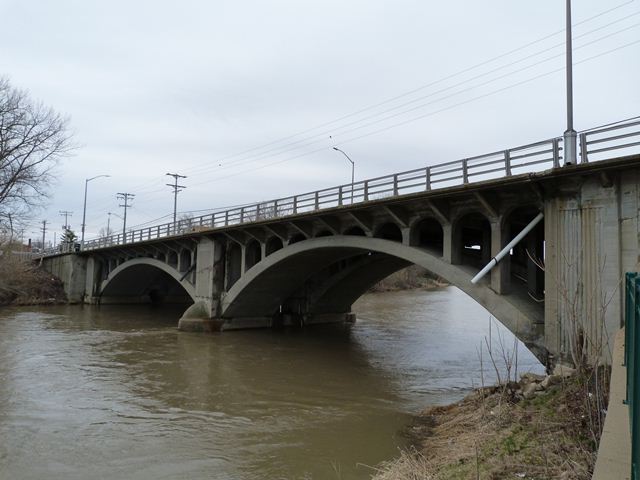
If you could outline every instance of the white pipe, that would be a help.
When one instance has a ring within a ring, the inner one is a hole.
[[[472,284],[475,284],[487,274],[492,268],[498,264],[500,260],[534,228],[543,218],[544,215],[541,211],[530,223],[489,262],[471,281]]]

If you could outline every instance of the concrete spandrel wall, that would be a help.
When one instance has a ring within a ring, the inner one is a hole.
[[[69,301],[73,303],[78,303],[83,302],[85,294],[87,263],[87,258],[72,254],[66,254],[58,256],[44,259],[43,266],[46,270],[60,279],[63,283],[65,292]]]
[[[549,351],[567,360],[572,360],[572,354],[577,352],[576,346],[581,340],[590,358],[598,356],[606,362],[610,362],[612,338],[623,322],[623,296],[622,281],[625,272],[638,270],[638,182],[640,170],[634,169],[606,176],[592,176],[574,179],[562,185],[554,198],[550,199],[545,206],[546,270],[545,335]]]

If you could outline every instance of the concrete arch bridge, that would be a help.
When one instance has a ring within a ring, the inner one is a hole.
[[[179,328],[191,330],[216,330],[353,321],[352,304],[382,278],[409,265],[419,265],[465,292],[505,325],[543,361],[552,363],[572,355],[578,337],[588,354],[608,358],[608,340],[621,323],[623,303],[620,281],[625,271],[637,269],[639,250],[640,156],[633,155],[571,165],[560,167],[554,162],[549,169],[518,174],[510,169],[506,177],[468,181],[471,165],[467,160],[461,164],[461,183],[439,188],[422,188],[406,193],[399,192],[403,174],[392,176],[388,195],[370,195],[376,179],[363,182],[362,189],[339,187],[337,204],[322,208],[322,192],[313,192],[311,208],[302,208],[302,199],[294,196],[287,211],[279,210],[278,200],[267,206],[260,204],[239,214],[240,222],[215,217],[178,230],[175,225],[152,227],[143,233],[133,232],[132,238],[100,239],[78,253],[50,255],[43,260],[48,269],[62,278],[71,300],[93,303],[177,302],[186,304]],[[470,279],[541,211],[545,216],[492,271],[475,285]],[[429,187],[434,174],[427,169],[420,179]],[[516,156],[509,151],[503,163]]]

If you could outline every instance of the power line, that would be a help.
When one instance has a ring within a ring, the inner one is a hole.
[[[316,126],[262,145],[245,150],[241,152],[224,156],[215,161],[222,168],[234,166],[233,164],[246,164],[253,156],[238,160],[229,165],[223,166],[220,162],[268,147],[329,125],[333,124],[387,104],[458,76],[516,53],[565,32],[564,28],[518,47],[448,75],[439,79],[420,86],[411,90],[337,118],[331,121],[322,123]],[[583,25],[607,14],[631,4],[634,0],[631,0],[605,10],[574,24],[574,26]],[[193,167],[188,171],[211,170],[211,161]],[[627,16],[587,33],[591,33],[628,18]],[[261,152],[255,161],[264,157],[266,152]],[[154,193],[160,190],[154,189],[148,193]],[[150,185],[148,181],[141,185]],[[285,148],[282,146],[274,149]],[[319,134],[324,136],[326,132]],[[542,52],[550,50],[546,49]]]
[[[363,119],[343,125],[339,128],[350,126],[358,125],[354,128],[339,132],[339,134],[343,135],[387,121],[398,116],[405,115],[417,110],[453,97],[474,89],[491,83],[515,74],[545,62],[552,60],[560,55],[553,56],[533,64],[486,81],[437,99],[431,102],[424,103],[420,105],[385,117],[362,125],[357,124],[364,120],[369,119],[408,105],[414,102],[443,92],[472,81],[473,80],[504,69],[545,52],[556,48],[563,44],[558,44],[509,63],[485,73],[477,75],[471,78],[433,93],[412,100],[403,104],[369,116]],[[469,102],[514,87],[509,85],[508,87],[476,97],[468,101],[459,102],[450,106],[445,107],[442,109],[422,115],[418,117],[413,117],[407,120],[351,138],[341,141],[341,143],[350,142],[376,134],[389,129],[415,121],[419,119],[434,115],[443,111],[448,110]],[[219,178],[228,178],[250,172],[302,157],[324,150],[324,148],[320,148],[309,152],[305,152],[286,158],[260,166],[253,167],[249,170],[243,170]],[[248,163],[252,163],[268,156],[263,152],[253,159],[250,157],[238,160],[233,164],[226,165],[218,168],[230,168],[233,166],[237,167]],[[639,14],[640,12],[636,12],[621,18],[582,34],[575,38],[579,38],[603,29]],[[582,45],[576,49],[585,47],[592,44],[603,40],[619,33],[636,27],[636,24],[630,27],[611,33]],[[279,152],[278,156],[292,151],[299,150],[313,145],[318,143],[322,140],[317,140],[301,145],[298,147]],[[539,43],[539,40],[522,47],[520,47],[495,58],[503,57],[511,53],[522,49],[532,44]],[[160,191],[160,189],[154,189],[143,195],[147,197]],[[514,85],[516,86],[541,77],[537,76]],[[616,7],[591,18],[591,19],[609,12],[620,7]],[[489,64],[492,60],[489,60],[478,65]],[[195,184],[198,185],[212,181],[208,180]],[[469,71],[478,66],[466,68],[465,71]],[[408,93],[393,98],[399,98],[410,94]],[[376,106],[382,104],[391,102],[390,101],[380,102]],[[575,25],[585,23],[590,20],[588,19]],[[177,209],[174,205],[174,212],[177,216]],[[544,74],[543,77],[556,71]],[[300,143],[304,142],[300,140],[293,143]],[[553,34],[543,38],[551,38]],[[439,81],[429,83],[431,85],[439,82]],[[306,130],[311,131],[319,127],[314,127],[315,128]],[[174,194],[174,204],[176,203],[175,198],[175,191]],[[622,5],[626,5],[632,2],[628,2]],[[448,77],[452,77],[457,74],[453,74]],[[255,150],[259,148],[257,147],[250,150]],[[277,141],[270,143],[272,144],[277,143]],[[376,108],[374,106],[367,109]],[[323,134],[317,134],[324,136],[324,131]],[[609,52],[616,50],[618,49],[614,49]],[[323,137],[322,141],[326,140]],[[286,147],[282,146],[279,149]],[[213,168],[209,167],[210,171]],[[175,186],[167,184],[172,187]],[[625,46],[619,47],[624,48]]]
[[[457,107],[516,87],[538,79],[564,70],[564,66],[526,79],[515,83],[449,106],[396,123],[358,136],[342,140],[341,143],[348,143],[398,127]],[[268,167],[300,158],[325,150],[323,147],[306,152],[260,166],[219,177],[215,180],[208,180],[193,184],[196,186],[208,183],[213,183]],[[575,65],[581,64],[636,44],[640,42],[640,40],[628,43],[576,62]],[[488,84],[492,82],[488,81],[480,85]],[[360,128],[355,128],[350,130],[351,132]],[[464,90],[469,90],[479,85]],[[371,122],[371,124],[376,123],[380,122]],[[210,208],[205,210],[212,211]]]

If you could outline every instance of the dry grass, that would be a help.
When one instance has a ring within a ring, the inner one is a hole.
[[[432,289],[441,288],[448,285],[446,281],[434,277],[425,269],[416,265],[412,265],[390,275],[386,278],[375,285],[369,290],[372,292],[380,292],[393,291],[422,288],[423,289]]]
[[[431,480],[480,479],[505,479],[509,478],[583,480],[590,479],[597,451],[588,419],[593,406],[583,400],[591,387],[586,376],[576,376],[550,388],[529,400],[515,401],[505,400],[503,390],[497,387],[476,391],[457,404],[445,407],[435,407],[424,412],[409,432],[415,444],[414,450],[403,453],[400,458],[381,466],[379,472],[372,478],[379,480],[427,479]]]
[[[10,255],[1,255],[0,260],[0,305],[19,305],[65,303],[66,299],[61,281],[30,262],[26,262]]]

